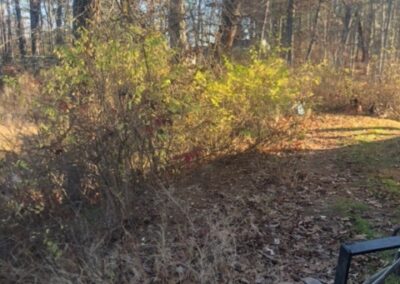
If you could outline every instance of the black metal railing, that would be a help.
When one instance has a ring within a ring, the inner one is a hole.
[[[351,262],[353,256],[369,254],[370,253],[389,250],[396,249],[400,248],[400,236],[397,236],[400,230],[400,227],[394,231],[393,236],[384,238],[345,244],[341,244],[337,267],[336,269],[335,284],[346,284],[348,279]],[[394,272],[398,271],[400,265],[400,261],[399,254],[396,254],[395,259],[392,264],[385,268],[381,270],[364,283],[369,283],[373,284],[378,283],[384,283],[384,281],[388,276]]]

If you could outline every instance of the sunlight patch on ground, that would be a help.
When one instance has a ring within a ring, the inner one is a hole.
[[[9,122],[11,123],[0,124],[0,151],[19,151],[20,148],[23,141],[24,136],[33,135],[37,133],[37,128],[33,124],[18,122]]]
[[[310,150],[318,150],[331,149],[365,143],[388,140],[396,137],[400,137],[400,122],[392,120],[373,117],[361,116],[339,115],[328,115],[319,115],[312,121],[308,127],[307,139],[304,140],[305,146],[304,148]]]

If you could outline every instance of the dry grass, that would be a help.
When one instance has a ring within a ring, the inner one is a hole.
[[[38,95],[40,87],[37,79],[28,73],[22,73],[15,77],[7,77],[0,93],[0,151],[15,152],[19,152],[24,137],[34,135],[37,133],[37,126],[33,123],[29,121],[30,112],[34,98]]]
[[[357,175],[349,175],[348,170],[335,166],[334,157],[346,154],[346,150],[341,149],[342,142],[352,138],[351,144],[345,147],[363,147],[364,142],[360,141],[359,136],[370,139],[371,131],[377,136],[371,141],[378,144],[387,139],[399,136],[399,122],[359,116],[344,116],[322,115],[313,118],[302,142],[304,151],[286,155],[283,151],[274,155],[257,151],[222,159],[200,167],[188,174],[183,182],[170,187],[158,186],[136,195],[137,199],[131,204],[126,204],[131,214],[114,227],[107,227],[103,221],[103,216],[96,205],[83,208],[69,208],[66,204],[60,205],[49,215],[32,212],[2,216],[1,225],[4,230],[0,234],[0,279],[2,283],[230,283],[276,283],[280,281],[299,281],[302,277],[311,276],[326,280],[332,279],[338,246],[341,240],[348,240],[356,233],[350,219],[339,216],[334,212],[327,218],[326,209],[341,196],[375,206],[380,203],[366,193],[362,186],[353,189],[355,179],[366,180],[357,168]],[[363,216],[376,231],[375,219],[382,223],[383,210],[380,206],[365,212],[374,216]],[[326,151],[316,151],[306,157],[305,153],[316,149]],[[333,134],[337,136],[336,140],[323,136]]]
[[[48,177],[61,180],[51,184],[49,189],[38,176],[31,180],[32,169],[22,169],[22,180],[3,179],[1,185],[9,185],[15,199],[0,197],[0,283],[258,283],[276,283],[280,281],[300,281],[302,277],[316,275],[327,281],[332,278],[336,252],[340,241],[352,237],[352,224],[333,215],[329,219],[325,215],[326,207],[339,196],[365,198],[371,205],[380,203],[365,194],[365,187],[350,188],[352,182],[366,180],[359,171],[354,175],[335,165],[336,155],[349,155],[343,148],[359,151],[366,143],[380,143],[400,136],[400,122],[363,116],[331,115],[319,115],[306,118],[305,123],[295,126],[302,131],[290,133],[295,122],[285,121],[280,141],[229,157],[223,157],[189,169],[184,178],[168,185],[150,183],[145,189],[129,188],[134,200],[122,200],[120,204],[126,208],[125,215],[110,227],[106,221],[108,212],[100,204],[103,200],[87,204],[72,205],[64,202],[62,174]],[[16,104],[17,95],[7,90],[3,98],[5,108],[0,113],[6,114],[0,124],[0,150],[18,153],[27,136],[35,136],[37,127],[23,119],[31,97],[20,105]],[[45,153],[49,158],[43,166],[57,167],[60,155]],[[49,208],[43,209],[53,193],[62,194],[61,202],[53,202]],[[22,94],[34,88],[29,78],[18,90]],[[42,156],[38,155],[31,164],[40,168]],[[379,220],[383,209],[378,207],[374,211]],[[3,167],[4,172],[10,170],[10,177],[14,168]],[[10,160],[14,167],[17,161]],[[369,152],[359,152],[366,156]]]
[[[19,152],[21,148],[25,136],[31,136],[37,134],[37,128],[34,124],[20,121],[20,122],[15,121],[13,122],[8,122],[4,124],[0,125],[0,151],[5,152]]]
[[[0,278],[3,283],[35,283],[39,282],[58,283],[235,283],[246,279],[252,283],[256,280],[267,277],[265,265],[247,249],[245,245],[238,243],[243,237],[258,233],[250,224],[246,224],[239,212],[224,212],[223,207],[202,213],[196,212],[168,193],[158,194],[153,208],[158,208],[157,217],[149,224],[144,224],[138,220],[112,230],[100,231],[98,227],[89,224],[82,215],[78,219],[62,222],[66,229],[63,238],[58,231],[47,230],[36,234],[37,240],[35,246],[29,246],[31,236],[21,240],[13,248],[13,257],[1,260]],[[236,226],[240,219],[242,224],[240,228]],[[69,242],[64,237],[71,238]]]

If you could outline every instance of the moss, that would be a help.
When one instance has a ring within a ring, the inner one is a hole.
[[[339,213],[342,217],[352,217],[354,213],[355,214],[359,215],[367,211],[369,207],[365,204],[364,203],[348,199],[342,198],[344,199],[338,199],[334,205],[332,206],[331,210],[335,212],[335,213]]]
[[[400,182],[397,181],[391,178],[382,178],[381,181],[383,184],[386,190],[391,193],[396,194],[400,194]]]
[[[369,221],[362,216],[362,215],[368,211],[369,207],[365,204],[361,202],[356,201],[349,199],[339,199],[330,209],[330,211],[343,217],[349,217],[353,225],[351,230],[356,234],[360,234],[364,235],[369,239],[374,238],[376,235]]]
[[[366,236],[369,239],[373,238],[377,235],[376,234],[372,228],[372,227],[369,221],[357,215],[353,217],[354,221],[353,222],[354,226],[354,230],[357,234],[361,234]]]

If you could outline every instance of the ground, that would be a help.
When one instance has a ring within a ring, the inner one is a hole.
[[[400,221],[399,199],[400,195],[400,122],[373,117],[336,114],[316,114],[307,119],[295,139],[202,163],[185,171],[179,179],[171,183],[152,200],[148,191],[144,191],[131,209],[132,217],[126,220],[125,231],[97,231],[92,234],[100,236],[106,251],[98,250],[92,242],[74,244],[68,245],[58,265],[66,271],[78,273],[84,264],[86,276],[91,282],[115,277],[115,254],[120,254],[121,263],[125,263],[125,272],[118,272],[118,277],[126,273],[128,282],[120,281],[103,283],[145,283],[141,280],[136,282],[131,278],[149,274],[152,283],[198,283],[198,278],[207,283],[300,283],[305,277],[312,277],[324,283],[333,283],[339,247],[342,242],[388,236]],[[358,284],[369,274],[390,261],[392,256],[386,253],[367,257],[355,257],[351,270],[351,278]],[[15,132],[0,128],[4,141],[14,141]],[[101,225],[94,212],[80,212],[92,223]],[[102,266],[104,271],[97,270],[98,261],[108,264],[109,270]],[[193,275],[178,281],[171,280],[183,277],[185,271]],[[88,258],[84,261],[80,257],[88,248]],[[128,265],[133,256],[138,256],[138,260]],[[141,270],[131,267],[142,262]],[[53,274],[43,270],[44,276]]]
[[[399,198],[400,194],[400,122],[372,117],[331,114],[314,115],[306,124],[301,135],[293,141],[221,159],[198,167],[177,186],[177,195],[199,212],[208,211],[221,206],[232,216],[236,214],[241,222],[249,224],[249,233],[237,232],[238,239],[238,249],[251,253],[260,261],[264,263],[269,276],[263,276],[267,284],[288,281],[292,283],[300,280],[305,277],[313,277],[325,283],[332,283],[340,242],[358,240],[390,235],[396,224],[400,224]],[[352,278],[359,281],[375,267],[388,261],[390,257],[386,255],[356,258],[352,267]],[[237,229],[246,227],[238,223]],[[252,283],[252,279],[242,281]]]

